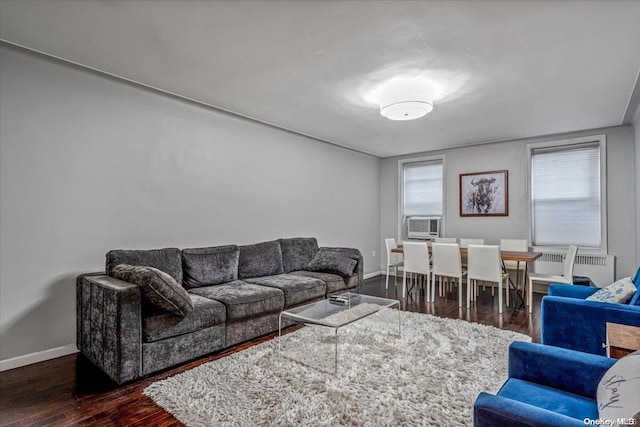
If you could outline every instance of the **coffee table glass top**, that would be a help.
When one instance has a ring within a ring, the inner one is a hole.
[[[341,327],[370,315],[378,311],[383,308],[399,305],[399,301],[395,300],[372,296],[347,292],[341,295],[348,299],[349,303],[344,305],[331,302],[329,299],[319,301],[302,306],[283,311],[282,316],[301,322],[332,327]]]

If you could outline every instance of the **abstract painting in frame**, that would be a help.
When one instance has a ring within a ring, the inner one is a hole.
[[[460,217],[466,217],[497,216],[508,216],[508,170],[460,174]]]

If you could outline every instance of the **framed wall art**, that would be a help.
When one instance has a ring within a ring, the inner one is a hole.
[[[459,174],[460,202],[460,217],[467,217],[498,216],[508,216],[508,170],[471,173]]]

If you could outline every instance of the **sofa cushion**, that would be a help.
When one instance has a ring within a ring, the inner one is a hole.
[[[277,311],[281,311],[284,307],[284,293],[279,289],[257,285],[238,280],[233,282],[205,287],[191,289],[190,293],[219,301],[225,305],[226,309],[227,321],[243,319]]]
[[[617,281],[610,285],[599,290],[585,299],[589,301],[595,301],[625,304],[629,302],[632,297],[637,290],[630,277],[626,277]]]
[[[153,267],[139,266],[133,266],[125,264],[121,264],[112,269],[112,275],[116,278],[128,282],[136,284],[140,287],[142,295],[146,297],[149,301],[157,307],[170,312],[179,316],[186,316],[193,308],[193,304],[189,295],[183,287],[179,284],[168,274]]]
[[[594,419],[598,419],[598,411],[596,401],[580,395],[570,393],[542,385],[529,382],[515,378],[509,378],[504,384],[498,394],[500,396],[525,403],[530,405],[574,418],[582,421],[586,418]]]
[[[189,333],[216,325],[223,324],[226,320],[226,307],[220,302],[196,295],[192,294],[190,296],[193,303],[193,310],[184,317],[180,317],[167,312],[156,309],[145,310],[142,320],[142,333],[144,342],[152,342],[171,337]]]
[[[288,273],[295,270],[302,270],[314,257],[318,250],[317,240],[314,238],[288,238],[286,239],[279,239],[281,247],[284,273]]]
[[[326,294],[329,294],[346,289],[355,287],[357,284],[357,276],[355,275],[348,278],[344,278],[338,275],[325,272],[316,272],[304,270],[290,272],[290,275],[294,275],[315,278],[323,281],[326,285]]]
[[[629,303],[629,305],[640,306],[640,268],[638,268],[638,269],[635,276],[634,277],[633,282],[636,287],[636,291]]]
[[[305,268],[306,270],[320,272],[327,272],[339,275],[343,277],[350,277],[352,274],[357,264],[357,261],[351,258],[339,254],[322,251],[319,251]]]
[[[284,274],[279,275],[245,279],[246,282],[279,289],[283,291],[285,299],[285,308],[287,308],[301,303],[325,297],[326,289],[326,285],[324,281],[315,278]]]
[[[182,255],[184,278],[184,285],[186,289],[190,288],[199,287],[231,282],[238,279],[239,248],[235,245],[229,245],[214,247],[182,249]]]
[[[156,268],[172,276],[176,282],[181,283],[183,278],[181,254],[179,249],[175,248],[167,248],[163,249],[143,250],[112,250],[107,253],[106,258],[106,271],[107,275],[112,276],[112,271],[115,266],[122,264],[126,264],[134,266],[146,266]]]
[[[276,275],[284,273],[282,261],[282,253],[279,241],[270,241],[256,244],[241,246],[239,247],[240,251],[239,259],[238,278],[242,279],[246,278]]]

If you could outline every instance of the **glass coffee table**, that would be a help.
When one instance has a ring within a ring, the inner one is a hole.
[[[322,326],[334,329],[335,342],[334,361],[334,373],[337,373],[338,351],[338,330],[342,327],[363,319],[385,308],[398,307],[398,335],[401,336],[400,307],[400,302],[396,300],[348,292],[339,296],[342,300],[334,301],[327,299],[282,311],[279,318],[279,328],[278,347],[281,351],[282,328],[283,320],[287,319],[297,323]]]

